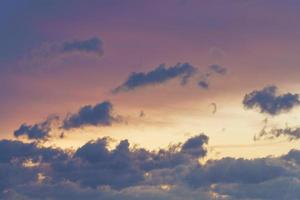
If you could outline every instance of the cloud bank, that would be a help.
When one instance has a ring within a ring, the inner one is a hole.
[[[300,167],[300,154],[299,150],[293,150],[281,157],[268,157],[249,160],[245,159],[225,158],[218,160],[210,160],[205,164],[199,164],[198,160],[206,155],[207,136],[201,134],[188,139],[184,144],[173,145],[166,149],[161,149],[157,151],[149,151],[145,149],[134,147],[126,140],[120,141],[114,148],[110,148],[110,138],[102,138],[87,143],[73,152],[67,151],[52,147],[39,147],[34,143],[23,143],[18,141],[6,140],[0,140],[0,151],[4,153],[0,154],[0,199],[7,199],[91,199],[99,200],[104,199],[110,199],[114,200],[121,199],[164,199],[177,200],[181,199],[194,200],[202,199],[207,200],[215,199],[242,200],[260,199],[267,200],[297,199],[299,197],[300,181],[299,171]]]

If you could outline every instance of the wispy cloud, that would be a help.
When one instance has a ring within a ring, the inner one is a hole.
[[[104,53],[103,44],[102,40],[98,37],[91,37],[93,38],[81,39],[69,40],[54,42],[45,42],[34,48],[30,51],[22,56],[17,62],[16,66],[18,72],[39,71],[46,68],[53,67],[52,65],[56,65],[64,58],[68,56],[74,55],[85,56],[94,56],[98,58],[102,57]]]
[[[201,79],[198,82],[198,86],[203,89],[209,89],[210,83],[210,78],[215,75],[225,75],[227,72],[227,68],[224,67],[220,65],[216,64],[213,64],[208,67],[208,71],[201,75]]]
[[[103,54],[103,45],[102,41],[98,38],[96,37],[94,37],[89,39],[83,40],[79,40],[67,41],[62,44],[62,52],[78,52],[89,53],[93,53],[99,56],[102,56]]]

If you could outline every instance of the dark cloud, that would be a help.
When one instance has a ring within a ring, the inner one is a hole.
[[[50,135],[49,134],[52,129],[53,123],[58,120],[58,116],[49,116],[48,119],[40,123],[32,125],[22,124],[18,129],[14,131],[14,136],[16,137],[25,136],[29,139],[44,140],[50,137]]]
[[[201,134],[201,135],[196,136],[189,139],[182,145],[182,147],[181,151],[198,157],[202,157],[206,155],[206,150],[200,147],[204,146],[203,145],[208,143],[208,139],[210,139],[205,135]]]
[[[111,91],[115,93],[133,90],[137,88],[143,87],[148,85],[152,85],[161,84],[169,80],[177,78],[181,78],[181,85],[185,85],[191,77],[197,74],[200,75],[199,70],[188,63],[178,63],[177,65],[169,67],[168,68],[163,64],[151,71],[146,73],[142,72],[134,72],[128,77],[126,81],[116,88]],[[202,78],[197,82],[198,86],[204,89],[209,89],[209,80],[211,76],[218,75],[225,75],[228,70],[220,65],[214,64],[209,66],[205,73],[201,75]]]
[[[179,63],[174,66],[167,67],[163,64],[162,64],[153,70],[149,72],[143,73],[145,72],[134,72],[130,75],[126,81],[112,91],[115,93],[123,91],[128,91],[136,89],[140,87],[141,87],[149,85],[161,84],[172,79],[179,78],[181,78],[181,85],[185,85],[190,77],[194,75],[196,73],[197,69],[188,63]]]
[[[34,143],[24,143],[19,141],[5,140],[1,140],[0,143],[0,151],[2,152],[6,152],[0,155],[0,163],[9,163],[14,160],[22,160],[30,159],[43,161],[47,161],[55,159],[60,157],[60,158],[64,157],[64,159],[66,155],[62,150],[58,149],[47,148],[43,147],[44,148],[40,148]]]
[[[266,159],[257,159],[253,160],[241,159],[228,158],[224,158],[220,160],[215,160],[209,161],[203,166],[199,166],[190,171],[187,177],[187,182],[193,186],[198,186],[208,185],[216,183],[233,183],[254,184],[262,182],[282,176],[286,175],[287,172],[283,166],[272,164],[270,160]]]
[[[24,136],[28,139],[37,141],[42,142],[54,137],[65,138],[65,130],[76,128],[81,128],[87,126],[109,126],[113,124],[111,123],[118,122],[122,122],[123,120],[121,116],[113,114],[113,105],[109,101],[105,101],[94,105],[87,105],[80,108],[78,112],[69,114],[62,120],[56,115],[50,115],[46,120],[39,123],[33,125],[23,124],[16,130],[14,132],[14,136],[18,138]]]
[[[259,134],[254,137],[255,140],[268,139],[273,139],[281,137],[285,137],[289,139],[290,140],[295,140],[300,139],[300,129],[299,127],[295,128],[286,127],[284,128],[272,128],[269,130],[268,130],[265,128],[262,129]]]
[[[79,128],[85,126],[91,125],[96,126],[109,126],[114,122],[119,121],[118,117],[114,117],[112,113],[113,107],[113,106],[109,101],[105,101],[103,102],[98,104],[94,106],[90,105],[87,105],[81,108],[78,112],[78,113],[68,115],[64,120],[62,127],[62,128],[66,129]]]
[[[171,146],[167,149],[161,149],[157,151],[149,151],[142,148],[132,147],[127,140],[122,140],[115,147],[111,148],[110,138],[104,138],[89,142],[73,152],[52,148],[40,147],[34,143],[24,143],[17,141],[4,140],[0,141],[0,199],[43,199],[47,198],[52,199],[93,199],[98,200],[105,199],[118,200],[116,199],[133,200],[144,199],[148,200],[155,199],[162,200],[166,199],[175,200],[181,199],[196,200],[200,198],[205,200],[216,199],[226,199],[239,200],[260,199],[264,200],[271,199],[295,199],[299,198],[300,178],[299,174],[300,166],[300,154],[298,150],[293,150],[281,157],[270,157],[255,159],[245,159],[225,158],[218,160],[210,160],[204,164],[199,164],[198,159],[206,154],[205,145],[209,138],[204,135],[197,135],[180,144]],[[36,163],[33,167],[23,164],[29,161]]]
[[[257,109],[261,112],[259,113],[265,113],[271,115],[277,115],[283,112],[287,112],[291,110],[296,106],[300,105],[299,95],[297,94],[287,93],[280,95],[277,94],[277,87],[275,86],[269,86],[267,87],[266,87],[261,90],[256,90],[248,94],[246,94],[243,100],[243,104],[245,108],[250,109],[259,108]]]
[[[62,51],[65,52],[77,52],[90,53],[94,53],[100,56],[104,55],[103,54],[103,46],[102,42],[99,38],[95,37],[93,38],[92,38],[84,40],[77,40],[64,42],[62,46]]]
[[[151,152],[141,148],[130,149],[128,140],[121,141],[114,150],[109,150],[109,138],[104,138],[89,142],[76,151],[73,158],[67,162],[58,163],[54,165],[55,173],[55,177],[63,177],[66,179],[78,182],[82,185],[92,187],[97,187],[103,185],[109,185],[114,188],[118,188],[118,189],[135,185],[144,181],[144,174],[148,171],[173,167],[189,163],[193,160],[195,160],[206,155],[206,150],[204,146],[208,140],[207,136],[201,135],[187,141],[183,146],[177,145],[173,146],[166,150],[162,149],[157,152]]]
[[[209,83],[206,81],[202,80],[198,82],[198,86],[204,89],[208,89],[209,87]]]

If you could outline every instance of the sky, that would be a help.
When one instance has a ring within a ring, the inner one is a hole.
[[[300,193],[300,133],[299,114],[300,110],[299,57],[300,46],[299,1],[291,0],[242,1],[192,0],[74,0],[70,1],[52,0],[3,0],[0,9],[0,152],[0,199],[83,199],[108,200],[121,199],[194,200],[199,199],[232,200],[299,199]]]

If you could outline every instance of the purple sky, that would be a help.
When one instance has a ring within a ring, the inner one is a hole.
[[[165,180],[159,182],[160,188],[153,188],[159,176],[153,174],[153,180],[147,179],[137,183],[120,172],[120,177],[128,184],[90,180],[82,180],[74,175],[64,177],[68,182],[55,182],[56,174],[48,174],[41,170],[38,180],[46,193],[61,184],[70,191],[77,190],[79,197],[93,199],[98,193],[90,184],[95,182],[97,187],[109,187],[100,199],[134,199],[131,193],[135,191],[145,199],[177,199],[176,193],[189,194],[186,198],[193,200],[197,195],[209,199],[277,199],[266,191],[254,193],[251,189],[252,184],[264,184],[269,181],[270,191],[274,191],[276,181],[280,184],[295,184],[288,176],[275,176],[279,169],[269,163],[286,161],[281,155],[288,156],[291,149],[297,149],[300,144],[299,109],[300,39],[300,2],[295,0],[240,1],[236,0],[221,1],[213,0],[202,1],[194,0],[92,0],[88,1],[34,0],[4,0],[0,7],[0,139],[0,146],[5,139],[21,141],[23,145],[29,142],[37,142],[42,147],[71,148],[75,157],[83,145],[89,146],[88,141],[108,137],[112,139],[110,150],[104,151],[114,158],[114,148],[120,141],[128,139],[132,149],[135,144],[150,151],[180,143],[181,150],[175,156],[183,162],[182,166],[187,167],[186,161],[194,162],[195,158],[185,156],[197,154],[203,164],[199,174],[212,173],[209,168],[216,165],[212,170],[223,171],[217,168],[232,162],[244,169],[244,174],[258,174],[245,166],[258,164],[261,169],[276,168],[269,178],[260,182],[248,177],[240,177],[232,172],[226,180],[207,174],[189,181],[193,187],[176,179],[173,184]],[[39,198],[34,191],[26,193],[21,182],[3,186],[0,180],[0,189],[10,199],[25,197],[30,199]],[[198,144],[200,132],[208,136],[207,156],[199,155],[199,150],[185,150],[183,143],[196,137],[195,145],[203,147],[205,143]],[[26,157],[21,161],[30,165],[50,163],[55,161],[40,161]],[[173,160],[166,173],[173,177],[178,166]],[[291,191],[285,196],[277,196],[281,199],[295,199],[300,192]],[[161,172],[161,168],[143,169],[144,176]],[[228,190],[229,184],[242,193],[238,194]],[[102,156],[104,147],[95,147]],[[130,156],[135,157],[138,153],[130,149]],[[140,167],[136,160],[133,165],[134,170]],[[275,161],[265,158],[270,155],[274,156]],[[288,171],[296,176],[298,181],[299,173]],[[252,164],[238,162],[250,162],[249,158],[254,159]],[[229,155],[233,160],[222,160]],[[208,159],[214,159],[213,163],[207,164]],[[65,199],[58,195],[50,198]],[[294,165],[300,167],[299,163],[294,159]],[[0,179],[2,165],[0,155]],[[211,193],[207,194],[207,187],[211,188]],[[50,188],[47,177],[52,180]],[[153,197],[149,196],[149,191],[153,191]],[[202,183],[197,178],[207,180]],[[107,142],[99,141],[100,146]]]

